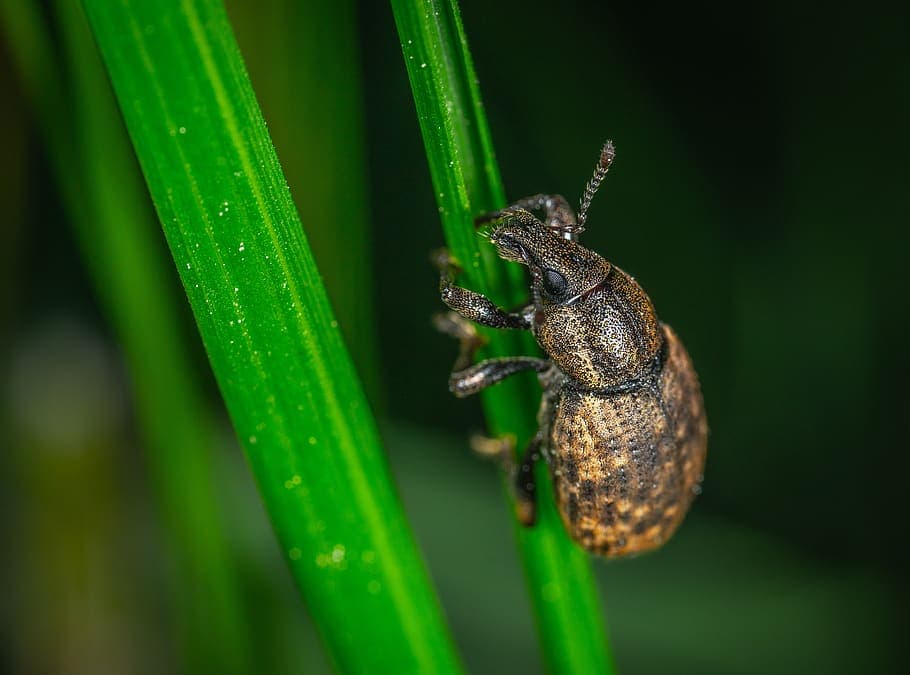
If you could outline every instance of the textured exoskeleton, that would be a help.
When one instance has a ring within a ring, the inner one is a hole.
[[[543,389],[538,432],[517,467],[510,448],[502,447],[501,456],[514,474],[520,519],[529,525],[535,521],[533,463],[542,454],[549,465],[561,518],[572,537],[587,550],[610,557],[640,553],[660,546],[677,529],[700,486],[706,453],[707,425],[698,379],[684,346],[671,328],[658,320],[650,299],[634,279],[596,253],[577,244],[590,202],[614,158],[613,144],[608,141],[582,199],[577,218],[563,197],[540,195],[522,200],[503,210],[479,217],[479,223],[493,223],[488,236],[502,258],[526,265],[530,271],[532,302],[519,312],[504,312],[482,295],[454,285],[455,265],[444,255],[440,258],[442,299],[454,311],[436,321],[440,329],[461,339],[461,350],[449,383],[456,396],[467,396],[522,370],[537,370]],[[474,353],[482,343],[470,320],[493,328],[530,329],[548,358],[519,357],[492,359],[472,365]],[[542,220],[533,216],[533,210],[544,212]]]

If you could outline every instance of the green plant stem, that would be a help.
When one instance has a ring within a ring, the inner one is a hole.
[[[139,1],[84,0],[88,14],[220,388],[289,564],[337,667],[344,672],[400,672],[449,673],[461,670],[424,568],[390,480],[375,425],[339,333],[222,6],[214,0],[189,0],[155,5]]]
[[[171,603],[188,672],[252,673],[251,648],[237,580],[219,502],[212,449],[216,436],[200,385],[192,377],[191,359],[184,349],[164,253],[125,133],[81,8],[75,0],[58,0],[55,5],[63,42],[66,68],[54,62],[51,44],[36,5],[25,0],[4,0],[2,18],[30,103],[36,112],[60,192],[97,292],[122,345],[129,365],[139,425],[169,539],[167,551],[176,573],[169,579]]]
[[[505,205],[504,195],[465,35],[455,0],[391,0],[417,110],[447,245],[465,269],[460,283],[485,294],[504,306],[515,306],[526,298],[527,286],[519,267],[499,262],[490,246],[483,246],[473,227],[473,216]],[[538,523],[531,529],[518,528],[518,538],[546,665],[551,673],[608,673],[614,670],[587,554],[570,541],[559,519],[545,467],[538,467]],[[516,378],[483,392],[483,404],[491,431],[498,435],[515,435],[520,450],[534,434],[539,392],[530,378]],[[488,331],[488,357],[534,353],[533,339],[527,334]]]

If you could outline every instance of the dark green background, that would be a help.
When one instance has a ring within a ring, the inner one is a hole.
[[[464,2],[462,12],[509,198],[552,190],[576,201],[606,137],[617,142],[617,160],[592,209],[584,242],[636,277],[687,344],[702,380],[711,431],[704,492],[678,535],[661,551],[637,560],[596,564],[621,673],[871,673],[895,671],[907,627],[904,612],[907,420],[904,273],[910,211],[910,70],[907,9],[874,2],[849,7],[777,2],[751,8],[703,4],[657,6],[519,2]],[[444,386],[456,346],[433,331],[428,317],[440,308],[428,252],[443,240],[391,11],[382,3],[361,2],[357,9],[373,259],[371,298],[381,361],[374,398],[401,491],[471,672],[536,672],[540,668],[509,521],[494,470],[469,454],[465,438],[483,427],[477,402],[452,400]],[[44,155],[7,58],[3,58],[3,144],[2,310],[6,417],[29,404],[20,381],[78,382],[68,400],[62,383],[42,414],[65,418],[106,410],[123,447],[108,470],[135,490],[115,518],[131,522],[129,549],[142,564],[123,568],[99,593],[123,598],[121,612],[138,611],[147,635],[154,635],[164,612],[154,609],[158,532],[144,497],[143,465],[133,443],[122,367],[74,248]],[[279,672],[315,672],[323,666],[303,615],[226,427],[226,489],[237,491],[236,543],[246,574],[246,585]],[[44,497],[4,467],[1,528],[20,550],[2,570],[12,589],[21,562],[44,554],[23,519]],[[41,598],[21,588],[3,603],[0,668],[27,672],[22,626],[40,625]],[[169,668],[155,637],[123,641],[107,637],[141,673]],[[251,13],[236,30],[258,89],[254,53],[268,41]],[[106,517],[76,514],[68,537],[103,537]],[[275,132],[293,133],[293,118],[270,116],[270,101],[261,93],[265,115]],[[42,456],[35,472],[60,477],[58,456]],[[319,199],[291,178],[295,198]],[[318,162],[303,151],[293,162]]]

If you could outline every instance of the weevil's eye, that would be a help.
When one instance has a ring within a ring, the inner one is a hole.
[[[567,282],[564,276],[560,273],[551,269],[543,269],[541,277],[543,289],[550,297],[556,299],[564,295],[567,290]]]

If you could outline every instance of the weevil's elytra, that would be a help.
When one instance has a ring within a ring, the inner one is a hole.
[[[541,454],[549,464],[561,517],[572,538],[591,552],[612,557],[641,553],[662,545],[678,527],[699,488],[706,455],[707,427],[702,397],[694,368],[683,345],[671,328],[659,321],[649,297],[632,277],[576,242],[584,228],[588,206],[614,159],[614,147],[608,140],[582,198],[577,217],[563,197],[539,194],[477,219],[479,224],[492,223],[488,236],[502,258],[526,265],[531,273],[531,303],[519,312],[505,312],[482,295],[454,285],[455,266],[444,253],[439,257],[441,298],[454,311],[437,319],[437,327],[459,339],[461,347],[449,383],[456,396],[468,396],[523,370],[536,370],[543,388],[538,431],[517,467],[508,448],[500,456],[514,474],[519,516],[528,526],[534,523],[533,463]],[[481,341],[471,321],[495,328],[531,330],[547,358],[511,357],[471,363]],[[538,220],[531,211],[544,213]]]

